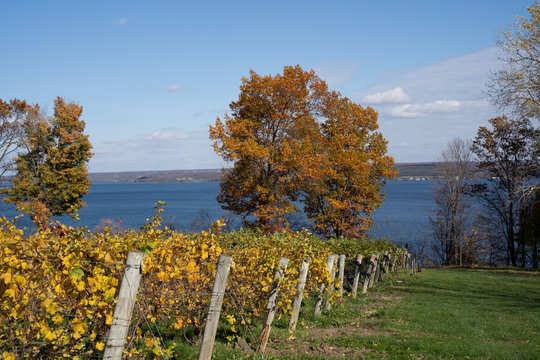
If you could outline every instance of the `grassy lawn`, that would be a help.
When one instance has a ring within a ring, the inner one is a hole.
[[[240,351],[218,342],[216,346],[216,359],[327,359],[332,358],[383,359],[540,359],[540,273],[463,269],[425,269],[415,277],[402,275],[383,281],[370,290],[367,296],[343,301],[332,310],[324,313],[322,319],[315,319],[311,316],[313,303],[309,300],[303,310],[297,331],[292,339],[286,328],[286,319],[278,320],[272,330],[271,342],[265,355],[252,355],[247,357]]]

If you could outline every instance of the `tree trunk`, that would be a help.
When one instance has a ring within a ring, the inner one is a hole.
[[[512,264],[512,266],[516,267],[517,265],[517,255],[515,249],[515,245],[514,222],[514,216],[513,212],[514,210],[513,202],[510,202],[509,209],[509,213],[508,236],[508,242],[510,255],[510,259]],[[510,192],[510,196],[512,195]]]

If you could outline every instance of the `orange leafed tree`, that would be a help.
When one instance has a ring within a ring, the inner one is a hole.
[[[299,189],[303,194],[304,211],[319,233],[327,237],[359,237],[372,226],[371,216],[374,210],[381,205],[384,197],[382,190],[386,180],[395,175],[393,158],[387,155],[387,142],[377,130],[378,115],[370,106],[365,109],[346,98],[333,96],[325,104],[323,114],[324,122],[320,123],[320,131],[317,138],[319,145],[307,160],[298,182]]]
[[[290,164],[291,153],[303,140],[297,130],[304,126],[312,125],[322,99],[327,93],[327,85],[315,75],[313,71],[307,72],[297,67],[285,67],[284,72],[275,76],[260,76],[251,70],[249,79],[243,77],[238,100],[230,104],[231,115],[225,115],[223,121],[218,117],[215,126],[210,126],[210,137],[214,142],[215,151],[226,160],[233,163],[233,167],[223,172],[218,201],[222,203],[224,208],[247,217],[252,215],[255,219],[255,225],[270,230],[277,230],[288,226],[284,216],[295,211],[296,207],[292,202],[297,199],[291,183],[297,164]]]
[[[384,177],[392,176],[393,160],[386,156],[386,142],[376,130],[377,114],[370,108],[365,110],[336,92],[329,91],[327,85],[312,71],[305,71],[299,66],[284,68],[283,74],[261,76],[252,71],[249,78],[243,78],[238,100],[230,104],[232,114],[216,120],[215,126],[210,126],[210,135],[217,153],[234,166],[223,171],[219,200],[226,209],[243,216],[245,220],[251,216],[254,220],[253,224],[267,230],[277,230],[287,228],[286,216],[298,210],[295,202],[304,201],[307,216],[321,232],[327,235],[357,235],[368,228],[370,223],[363,215],[368,215],[383,201],[380,192]]]

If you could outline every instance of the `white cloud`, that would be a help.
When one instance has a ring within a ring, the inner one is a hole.
[[[167,89],[168,92],[177,92],[182,90],[186,88],[186,86],[173,84],[173,85],[168,86]]]
[[[430,103],[422,104],[407,104],[393,107],[385,111],[387,114],[397,117],[425,117],[433,113],[442,112],[448,112],[455,111],[459,110],[461,105],[460,101],[439,100]]]
[[[184,133],[166,132],[159,131],[155,132],[150,135],[134,140],[136,141],[140,140],[145,141],[169,141],[182,140],[187,138],[189,136],[188,135]]]
[[[95,144],[95,155],[92,160],[92,171],[98,172],[103,171],[124,171],[145,169],[146,170],[189,169],[218,168],[226,165],[214,152],[211,141],[208,137],[208,128],[202,128],[198,130],[185,132],[177,131],[165,131],[161,129],[155,132],[136,137],[105,141],[100,144]]]
[[[373,93],[375,94],[368,94],[362,98],[362,102],[372,104],[395,103],[401,103],[405,102],[410,101],[410,97],[405,93],[401,87],[397,87],[388,91]]]
[[[388,141],[389,154],[399,162],[435,161],[447,142],[455,137],[474,138],[479,126],[486,125],[489,119],[498,115],[498,111],[489,103],[486,94],[486,83],[490,72],[500,70],[501,64],[498,59],[499,51],[496,47],[452,57],[424,66],[389,72],[378,79],[372,86],[354,91],[349,95],[352,100],[363,104],[366,97],[380,93],[380,97],[390,89],[403,88],[411,100],[401,103],[382,102],[373,106],[380,114],[379,119],[380,130]],[[405,142],[409,146],[402,146]]]
[[[123,25],[126,24],[129,20],[129,18],[128,17],[124,17],[119,19],[115,22],[119,25]]]

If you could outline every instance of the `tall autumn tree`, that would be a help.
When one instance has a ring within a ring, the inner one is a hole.
[[[488,84],[488,94],[494,104],[504,111],[511,110],[517,118],[540,119],[540,4],[536,1],[528,7],[529,17],[516,17],[516,22],[507,30],[501,32],[497,44],[501,50],[501,55],[500,59],[504,65],[503,69],[493,73]]]
[[[287,227],[286,215],[298,211],[294,201],[303,201],[306,214],[320,232],[326,235],[358,235],[370,226],[369,216],[382,200],[381,191],[383,178],[392,174],[393,160],[386,156],[386,142],[377,131],[377,113],[371,108],[364,109],[336,92],[329,91],[325,82],[316,76],[313,71],[304,71],[300,66],[284,68],[283,74],[272,76],[260,76],[252,71],[249,78],[243,78],[238,101],[231,103],[232,114],[225,116],[224,123],[218,118],[215,125],[210,127],[210,137],[214,142],[215,151],[234,166],[224,170],[218,199],[226,209],[241,215],[247,220],[252,215],[256,226],[270,230],[275,230]]]
[[[318,144],[311,156],[306,159],[304,165],[299,173],[304,211],[319,233],[327,237],[359,237],[372,226],[371,216],[375,209],[381,205],[384,197],[382,190],[386,180],[395,175],[393,158],[387,155],[387,142],[378,130],[378,113],[369,107],[364,108],[346,98],[333,94],[326,98],[322,109],[319,126],[319,134],[315,139]]]
[[[12,181],[12,187],[7,193],[6,202],[15,204],[18,210],[29,214],[36,224],[46,223],[52,215],[60,215],[68,213],[74,215],[80,207],[87,205],[80,199],[88,192],[90,185],[86,164],[92,156],[91,147],[88,136],[84,134],[85,122],[79,119],[82,113],[82,107],[74,103],[67,103],[59,96],[54,102],[54,114],[52,118],[46,119],[41,115],[37,106],[31,108],[24,126],[24,132],[22,146],[24,150],[16,159],[16,174]]]
[[[470,216],[467,210],[469,206],[466,195],[472,181],[472,171],[473,163],[471,147],[472,141],[455,138],[447,144],[446,148],[442,151],[438,168],[441,178],[437,182],[434,214],[429,219],[435,241],[430,245],[440,258],[442,265],[463,265],[463,246],[468,230],[468,220]]]
[[[291,179],[297,168],[296,164],[291,163],[292,155],[301,145],[303,141],[301,129],[315,126],[315,119],[320,108],[321,100],[328,92],[326,84],[311,71],[307,72],[297,67],[284,67],[284,72],[275,76],[260,76],[251,70],[249,78],[242,78],[239,99],[230,104],[231,115],[225,115],[223,121],[218,117],[214,126],[210,126],[210,137],[214,142],[215,151],[234,166],[223,171],[218,199],[224,208],[242,216],[247,224],[249,217],[255,218],[254,225],[269,230],[275,230],[287,227],[285,216],[297,210],[293,203],[297,198]]]
[[[537,134],[528,119],[514,120],[502,116],[488,120],[492,128],[481,126],[471,148],[477,159],[477,166],[487,174],[487,182],[474,184],[472,188],[473,194],[483,201],[488,210],[495,215],[500,227],[503,231],[507,255],[507,264],[517,265],[516,237],[522,201],[523,190],[525,183],[533,177],[538,167],[538,162],[536,146],[537,142]]]

